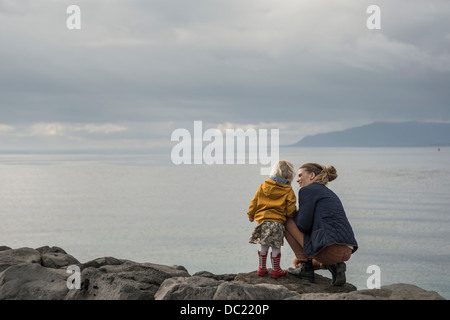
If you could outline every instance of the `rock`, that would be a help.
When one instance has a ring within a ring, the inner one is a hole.
[[[120,265],[124,262],[122,260],[112,257],[101,257],[79,265],[80,269],[82,270],[89,267],[99,268],[106,265]]]
[[[358,291],[352,291],[354,292],[346,293],[306,293],[301,295],[300,300],[379,300],[381,299],[375,297],[375,296],[363,294]]]
[[[55,253],[47,253],[42,255],[41,254],[42,264],[44,267],[53,268],[59,268],[66,267],[70,265],[74,265],[79,264],[79,261],[77,260],[72,256],[67,254]]]
[[[167,279],[163,282],[154,296],[155,300],[212,300],[217,290],[217,288],[222,281],[199,276],[193,276],[191,277],[176,277]]]
[[[66,253],[66,251],[61,248],[57,247],[50,247],[46,246],[35,249],[41,253],[41,262],[42,266],[50,268],[59,268],[66,267],[70,265],[76,265],[81,263],[71,255]]]
[[[114,259],[101,259],[96,262],[112,262],[112,264],[105,264],[97,268],[93,267],[86,267],[82,270],[81,275],[82,282],[80,290],[70,290],[65,299],[76,300],[153,300],[155,294],[164,280],[171,277],[191,277],[186,271],[167,266],[149,263],[138,263],[127,260]],[[119,265],[118,261],[122,262]]]
[[[268,284],[281,285],[292,291],[302,294],[307,293],[345,293],[354,291],[358,289],[354,285],[347,283],[342,286],[331,286],[331,279],[327,278],[316,273],[315,276],[315,283],[310,283],[309,281],[301,279],[291,274],[287,273],[286,276],[276,279],[272,279],[269,275],[263,276],[265,277],[258,276],[256,271],[248,273],[241,273],[236,276],[235,280],[251,284],[260,284],[264,283]]]
[[[394,284],[371,290],[356,290],[356,287],[348,283],[341,287],[331,286],[331,279],[316,273],[316,280],[314,284],[289,274],[274,280],[269,276],[259,277],[256,271],[236,274],[216,274],[206,271],[200,271],[191,276],[183,266],[169,266],[151,263],[138,263],[133,261],[111,257],[102,257],[84,263],[80,262],[61,248],[44,246],[36,249],[28,248],[11,249],[5,246],[0,246],[0,299],[57,300],[139,300],[143,299],[172,300],[373,300],[444,300],[437,292],[425,290],[411,284]],[[76,273],[66,272],[66,266],[77,265],[82,273],[78,274],[81,284],[80,289],[67,289],[67,279]]]
[[[13,249],[9,249],[0,251],[0,272],[4,271],[9,267],[15,265],[23,263],[39,263],[40,265],[41,259],[41,254],[37,250],[30,248],[25,247],[23,248]]]
[[[164,281],[158,290],[155,295],[155,300],[272,300],[295,299],[300,299],[300,294],[289,290],[283,285],[271,284],[264,283],[260,284],[250,284],[239,281],[233,281],[217,280],[212,277],[206,277],[194,275],[192,277],[184,278],[171,278]]]
[[[68,291],[66,280],[68,276],[64,270],[58,269],[46,268],[37,263],[23,263],[8,267],[7,269],[0,273],[0,300],[8,299],[23,300],[63,300]]]
[[[301,300],[446,300],[434,291],[427,291],[414,285],[398,283],[400,284],[395,284],[383,286],[379,289],[366,289],[355,291],[348,293],[310,293],[301,295]]]
[[[300,279],[290,274],[275,280],[268,277],[259,277],[256,272],[241,274],[236,275],[236,280],[248,283],[262,283],[279,284],[284,286],[288,289],[296,292],[300,294],[299,296],[291,297],[288,299],[313,300],[446,300],[434,291],[427,291],[414,285],[406,284],[395,284],[383,286],[379,289],[368,289],[358,290],[351,284],[347,283],[343,286],[331,286],[330,282],[331,280],[316,273],[315,283],[309,283],[308,281]]]
[[[379,289],[365,290],[359,290],[358,293],[375,297],[375,298],[391,300],[446,300],[435,291],[428,291],[411,284],[398,283],[394,284],[383,286]]]
[[[64,299],[69,300],[133,300],[152,299],[152,295],[154,292],[146,290],[146,287],[135,281],[117,276],[118,275],[105,273],[98,269],[91,267],[83,269],[81,276],[82,281],[80,289],[71,289]]]
[[[54,247],[44,246],[42,247],[36,248],[37,251],[42,255],[42,254],[51,253],[58,253],[67,254],[67,252],[63,249],[59,247],[53,246]]]
[[[217,280],[231,281],[235,279],[236,275],[237,274],[221,274],[217,275],[207,271],[201,271],[196,273],[192,276],[199,276],[203,277],[210,278]]]
[[[219,285],[216,292],[213,297],[213,300],[283,300],[300,299],[300,294],[289,290],[284,285],[266,284],[249,284],[236,281],[231,282],[224,282]]]
[[[177,270],[180,270],[188,272],[188,270],[183,266],[178,265],[175,265],[171,267],[175,269]]]

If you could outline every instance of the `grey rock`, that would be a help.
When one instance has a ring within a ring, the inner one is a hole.
[[[287,273],[286,276],[275,279],[272,279],[269,275],[263,276],[265,277],[258,276],[256,271],[248,273],[241,273],[236,276],[235,280],[251,284],[268,284],[281,285],[287,288],[288,290],[296,292],[300,294],[309,293],[345,293],[357,290],[355,286],[349,283],[342,286],[331,286],[331,279],[323,276],[316,273],[314,283],[310,283],[309,281],[301,279],[291,274]]]
[[[81,272],[81,278],[82,280],[80,289],[71,289],[65,297],[66,300],[133,300],[152,299],[152,291],[149,292],[145,286],[135,281],[120,277],[114,274],[110,274],[103,272],[96,268],[88,267]]]
[[[236,281],[231,282],[224,282],[219,285],[216,292],[213,297],[213,300],[283,300],[300,299],[300,294],[289,290],[284,285],[266,284],[249,284]]]
[[[44,267],[53,268],[59,268],[66,267],[70,265],[76,265],[81,263],[71,255],[66,253],[58,252],[47,252],[42,254],[41,255],[41,262]]]
[[[188,272],[188,270],[183,266],[179,265],[175,265],[171,267],[175,269],[177,270],[180,270]]]
[[[174,300],[354,300],[445,300],[437,292],[425,290],[416,286],[402,283],[383,286],[379,289],[365,290],[358,290],[350,283],[337,287],[331,285],[331,280],[316,273],[316,283],[308,282],[288,273],[285,277],[273,279],[269,276],[259,277],[256,271],[236,274],[216,274],[206,271],[200,271],[191,276],[183,266],[169,266],[151,263],[138,263],[133,261],[111,257],[103,257],[82,263],[59,247],[22,248],[14,249],[0,245],[0,299],[10,299],[49,300],[53,299],[82,300],[139,300],[143,299]],[[81,288],[68,290],[67,280],[72,273],[65,270],[69,265],[77,265],[80,269]]]
[[[288,274],[284,277],[273,279],[267,276],[263,277],[259,277],[256,272],[236,275],[236,280],[248,283],[262,283],[279,284],[284,286],[288,289],[296,292],[300,294],[299,296],[288,297],[285,299],[316,300],[446,300],[435,291],[427,291],[414,285],[408,284],[395,284],[383,286],[379,289],[367,289],[357,290],[356,287],[348,283],[341,287],[331,286],[330,282],[331,280],[316,273],[316,279],[315,283],[309,283],[308,281],[300,279],[292,275]]]
[[[51,253],[58,253],[67,254],[67,252],[63,249],[59,247],[53,246],[51,247],[47,246],[43,246],[35,249],[38,251],[42,256],[42,254]]]
[[[358,293],[372,296],[379,299],[388,300],[446,300],[435,291],[428,291],[421,288],[417,286],[410,284],[398,283],[394,284],[383,286],[379,289],[371,289],[359,290]]]
[[[171,277],[188,277],[190,276],[186,271],[167,266],[149,263],[138,263],[127,260],[121,260],[120,265],[114,260],[117,264],[109,264],[103,265],[99,268],[91,267],[84,268],[81,273],[81,288],[70,290],[65,299],[74,300],[153,300],[155,294],[164,280]]]
[[[112,257],[102,257],[87,262],[82,264],[79,264],[80,269],[82,270],[89,267],[99,268],[106,265],[120,265],[124,262],[122,260]]]
[[[0,300],[8,299],[19,300],[63,300],[68,291],[66,281],[68,276],[64,270],[58,269],[46,268],[37,263],[23,263],[8,267],[7,269],[0,273]]]
[[[345,293],[307,293],[303,294],[300,296],[300,300],[381,300],[371,295],[362,294],[357,291],[353,291],[355,292]]]
[[[201,271],[194,274],[192,275],[195,276],[199,276],[203,277],[210,278],[217,280],[231,281],[234,280],[237,274],[214,274],[208,271]]]
[[[163,282],[154,296],[155,300],[212,300],[221,281],[210,278],[195,276],[190,277],[176,277],[167,279]]]
[[[204,277],[196,275],[186,278],[180,278],[176,277],[165,280],[161,285],[155,295],[155,300],[272,300],[295,299],[299,299],[300,295],[298,293],[288,290],[285,286],[273,284],[250,284],[238,281],[231,281],[217,280],[210,277]]]
[[[0,273],[6,269],[11,266],[23,263],[41,263],[41,254],[36,250],[31,248],[23,247],[25,248],[12,249],[0,251]]]
[[[395,284],[383,286],[379,289],[367,289],[359,290],[348,293],[317,293],[301,294],[301,300],[446,300],[434,291],[428,291],[411,284],[406,284],[398,283],[400,284]]]

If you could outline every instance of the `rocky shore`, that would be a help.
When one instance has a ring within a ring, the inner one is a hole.
[[[274,280],[267,276],[259,277],[255,272],[232,274],[214,274],[207,271],[198,272],[192,275],[182,266],[169,266],[145,262],[140,263],[124,259],[105,257],[82,263],[60,247],[21,248],[13,249],[0,245],[0,300],[10,299],[17,300],[221,300],[445,300],[435,291],[427,291],[411,284],[394,284],[371,290],[360,290],[348,283],[341,287],[330,286],[331,279],[316,274],[316,283],[311,283],[291,275]]]

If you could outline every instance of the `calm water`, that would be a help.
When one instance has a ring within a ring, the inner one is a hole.
[[[16,248],[25,246],[34,248],[45,245],[60,246],[82,262],[104,256],[130,259],[136,261],[185,266],[191,274],[203,270],[219,273],[249,272],[257,268],[257,246],[248,244],[248,239],[255,225],[248,222],[246,212],[250,201],[260,184],[266,177],[259,175],[261,165],[212,165],[174,166],[166,163],[170,160],[170,153],[157,156],[145,155],[0,155],[0,244]],[[316,162],[337,167],[339,178],[328,185],[341,197],[360,247],[347,264],[347,280],[361,289],[366,288],[367,266],[378,265],[381,270],[381,285],[400,282],[415,284],[423,288],[436,291],[450,300],[450,187],[450,148],[403,148],[373,148],[303,149],[280,149],[280,158],[290,160],[297,167],[306,162]],[[290,267],[294,255],[287,243],[282,249],[282,268]],[[294,182],[293,189],[298,193],[298,185]],[[328,271],[319,271],[328,276]]]

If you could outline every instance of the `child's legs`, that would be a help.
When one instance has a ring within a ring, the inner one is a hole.
[[[260,247],[260,253],[261,255],[265,255],[268,251],[269,250],[269,246],[267,245],[265,245],[261,244]]]
[[[272,250],[272,256],[274,257],[281,253],[281,248],[279,247],[277,247],[266,245],[261,244],[260,247],[260,254],[265,255],[269,250],[270,247]]]
[[[277,255],[281,253],[281,248],[279,247],[277,247],[271,246],[272,250],[272,257],[274,257],[279,256]]]

